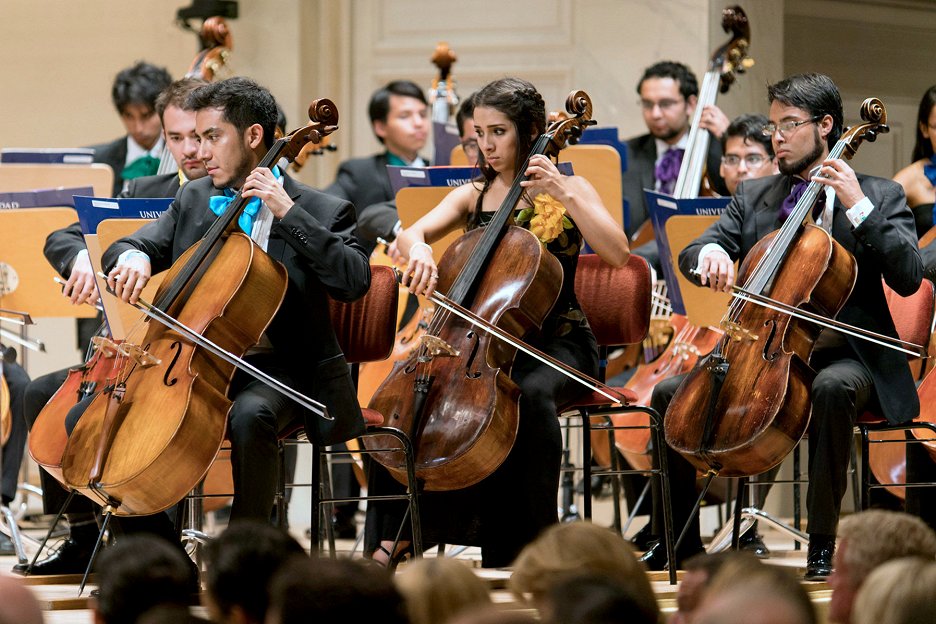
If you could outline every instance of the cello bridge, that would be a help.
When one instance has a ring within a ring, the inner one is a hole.
[[[148,352],[138,345],[124,342],[117,345],[117,351],[122,355],[131,359],[142,368],[149,368],[160,364],[161,360]]]
[[[736,323],[728,321],[721,324],[722,328],[731,339],[739,342],[743,340],[756,341],[758,340],[758,335],[753,333],[746,328]]]
[[[429,353],[430,357],[436,357],[440,356],[447,357],[457,357],[460,355],[459,351],[438,337],[433,335],[425,334],[421,337],[421,346]]]

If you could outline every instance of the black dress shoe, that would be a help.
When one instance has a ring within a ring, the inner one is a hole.
[[[93,550],[93,543],[89,545],[69,538],[62,545],[56,553],[37,563],[28,574],[32,575],[84,574],[90,561]],[[27,574],[28,563],[23,563],[13,566],[12,573],[23,575]]]
[[[0,556],[16,555],[16,553],[14,545],[10,539],[4,533],[0,532]]]
[[[646,551],[648,550],[660,539],[658,535],[653,534],[650,521],[645,526],[638,531],[630,540],[637,550]]]
[[[761,535],[757,533],[757,531],[752,529],[743,534],[739,540],[739,546],[741,550],[750,552],[760,559],[767,559],[770,555],[770,551],[766,546]]]
[[[665,543],[660,539],[639,559],[646,567],[650,571],[661,571],[667,568],[667,556]],[[700,544],[692,547],[681,547],[676,553],[676,561],[677,569],[681,568],[684,561],[697,554],[704,552],[704,549]]]
[[[811,535],[810,537],[807,558],[807,568],[804,576],[804,580],[811,581],[819,581],[827,579],[832,574],[832,562],[835,546],[835,537],[824,535]]]

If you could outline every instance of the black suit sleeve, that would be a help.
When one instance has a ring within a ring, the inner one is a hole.
[[[76,256],[80,251],[86,249],[84,238],[79,224],[77,222],[67,227],[54,231],[47,237],[43,251],[46,258],[59,274],[68,279]]]
[[[699,277],[690,272],[698,266],[698,256],[703,246],[710,243],[715,243],[721,246],[728,254],[732,261],[738,261],[741,253],[742,235],[742,227],[745,212],[744,195],[739,188],[726,209],[717,221],[707,228],[707,230],[679,253],[679,267],[684,276],[695,283],[700,284]]]
[[[118,257],[125,251],[135,249],[142,251],[149,256],[151,264],[151,271],[153,275],[169,268],[172,263],[172,254],[176,225],[179,215],[178,201],[181,194],[157,220],[143,226],[131,236],[122,238],[116,241],[102,254],[102,266],[106,274],[116,265]]]
[[[368,258],[353,234],[356,224],[354,207],[350,202],[342,201],[336,203],[334,210],[322,212],[324,223],[299,204],[293,206],[280,222],[275,224],[288,244],[296,250],[310,272],[314,273],[333,298],[340,301],[353,301],[363,296],[370,287],[370,270]],[[319,200],[329,200],[320,196]]]
[[[886,283],[901,296],[909,296],[919,288],[923,275],[923,265],[916,242],[915,225],[913,214],[907,206],[903,189],[896,183],[885,182],[880,185],[881,192],[870,192],[869,196],[875,206],[864,222],[853,230],[855,237],[876,259]]]
[[[355,188],[354,177],[346,163],[341,163],[338,170],[335,181],[324,190],[325,193],[347,201],[353,201],[352,197],[353,189]]]

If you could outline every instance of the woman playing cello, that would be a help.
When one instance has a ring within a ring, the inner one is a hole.
[[[549,355],[591,376],[597,371],[597,349],[593,335],[578,306],[574,292],[575,267],[583,239],[607,262],[618,267],[628,261],[629,252],[625,233],[613,221],[591,184],[578,176],[564,177],[544,155],[532,155],[525,170],[521,170],[536,138],[545,131],[546,117],[543,98],[529,82],[507,77],[488,84],[475,95],[474,124],[478,134],[482,179],[456,188],[439,205],[398,237],[399,252],[409,259],[403,282],[416,294],[430,295],[437,285],[438,271],[429,244],[458,228],[471,229],[484,226],[504,200],[516,176],[528,175],[512,222],[530,230],[561,263],[563,278],[560,295],[538,334],[528,341]],[[484,567],[507,566],[522,547],[546,527],[557,521],[556,504],[559,475],[561,441],[556,406],[574,397],[580,386],[538,361],[519,353],[514,360],[511,377],[520,387],[519,426],[515,442],[506,460],[489,476],[473,486],[449,492],[430,492],[420,497],[425,540],[482,545]],[[403,510],[384,504],[368,507],[366,550],[377,560],[387,563]],[[371,492],[385,491],[395,486],[385,470],[377,465],[371,475]]]

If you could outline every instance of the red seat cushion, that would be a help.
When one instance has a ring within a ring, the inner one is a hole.
[[[383,415],[379,412],[375,410],[367,408],[362,408],[362,413],[366,426],[379,426],[383,425],[385,420]]]

